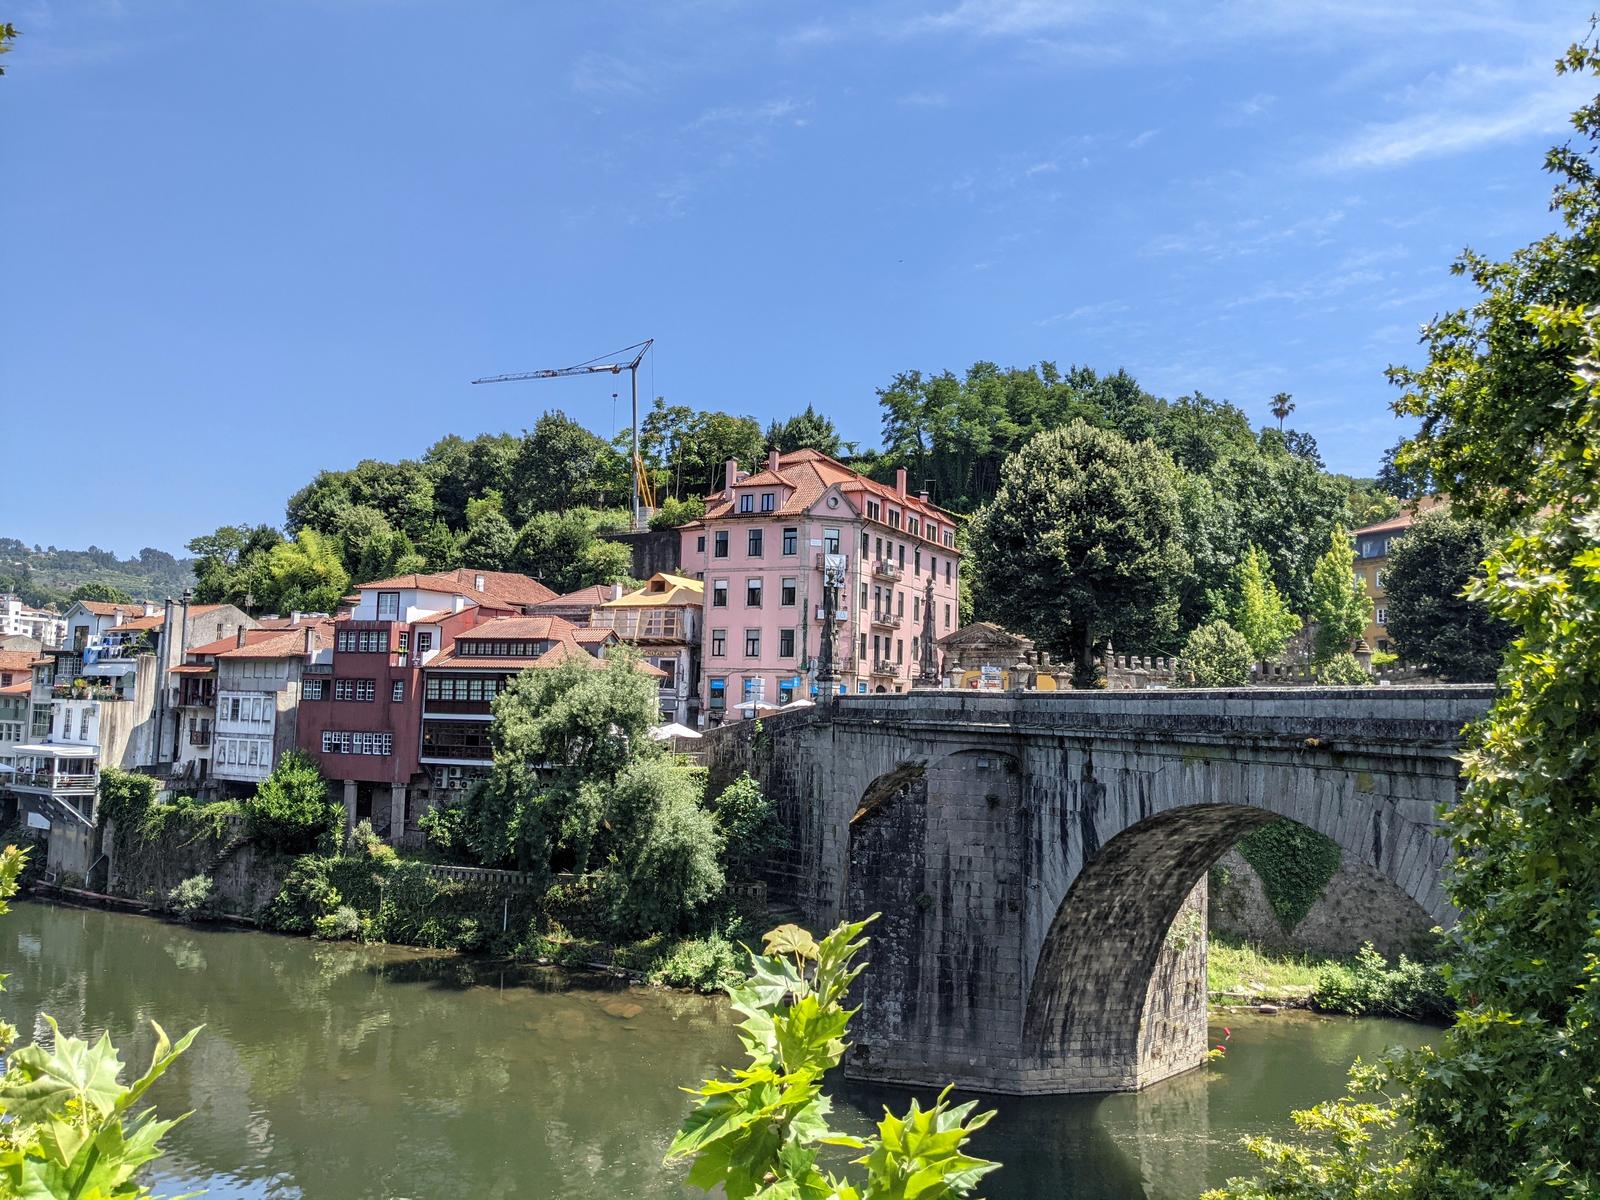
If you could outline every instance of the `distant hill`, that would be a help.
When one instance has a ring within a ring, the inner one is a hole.
[[[143,548],[135,558],[119,559],[115,553],[92,546],[85,550],[31,547],[14,538],[0,538],[0,592],[17,592],[31,605],[55,604],[64,609],[73,590],[83,584],[97,583],[120,589],[135,599],[158,601],[168,596],[176,597],[194,584],[193,559],[180,559],[159,549]]]

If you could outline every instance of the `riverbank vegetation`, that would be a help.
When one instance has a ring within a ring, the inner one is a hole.
[[[1380,1015],[1423,1021],[1442,1021],[1451,1017],[1453,1006],[1446,989],[1446,974],[1442,966],[1400,955],[1393,965],[1368,943],[1351,958],[1322,957],[1308,954],[1274,953],[1244,942],[1214,937],[1208,940],[1208,990],[1213,1004],[1272,1004],[1309,1007],[1322,1012],[1359,1016]]]
[[[1455,513],[1491,523],[1495,541],[1470,597],[1513,627],[1513,640],[1500,671],[1501,689],[1487,717],[1470,730],[1462,796],[1443,815],[1455,852],[1448,892],[1462,915],[1448,978],[1457,1019],[1433,1045],[1352,1070],[1348,1095],[1294,1116],[1305,1141],[1252,1140],[1261,1175],[1209,1193],[1213,1200],[1391,1200],[1600,1195],[1600,988],[1600,926],[1595,897],[1600,894],[1600,692],[1600,100],[1599,95],[1573,116],[1579,144],[1554,148],[1546,163],[1557,179],[1553,207],[1565,227],[1499,262],[1467,251],[1455,266],[1480,292],[1474,306],[1440,316],[1422,330],[1430,358],[1424,366],[1390,373],[1406,391],[1396,408],[1422,425],[1399,459],[1449,483]],[[1570,49],[1558,69],[1600,78],[1600,42],[1591,39]]]

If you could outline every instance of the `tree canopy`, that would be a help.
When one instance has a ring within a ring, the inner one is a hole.
[[[1118,434],[1076,421],[1062,429],[1039,433],[1003,464],[997,496],[972,521],[971,542],[976,564],[977,605],[1013,629],[1028,633],[1043,647],[1073,659],[1080,685],[1093,679],[1095,646],[1111,638],[1127,647],[1148,646],[1175,633],[1178,613],[1178,583],[1189,571],[1192,559],[1184,546],[1177,469],[1168,454],[1148,441],[1133,444]]]
[[[1467,597],[1469,583],[1480,578],[1491,546],[1489,531],[1481,521],[1460,519],[1444,511],[1428,512],[1393,543],[1385,572],[1387,629],[1402,660],[1431,667],[1447,681],[1493,681],[1513,629],[1489,611],[1482,602]]]

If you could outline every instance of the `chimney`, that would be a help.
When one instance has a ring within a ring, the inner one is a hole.
[[[246,643],[246,628],[241,624],[236,632],[236,647],[243,647]]]
[[[464,610],[466,602],[465,597],[458,595],[452,596],[452,611],[458,613]]]
[[[479,573],[474,576],[474,587],[477,592],[483,592],[485,587],[485,578],[483,574]]]
[[[925,488],[919,492],[918,498],[921,502],[926,503],[930,502],[930,497],[929,493]]]
[[[733,489],[738,480],[739,466],[737,459],[731,458],[725,461],[725,478],[724,497],[731,498]]]
[[[901,467],[896,469],[895,486],[896,493],[903,498],[907,495],[907,471],[905,467]]]
[[[304,630],[304,652],[308,662],[314,657],[315,651],[315,630],[314,626],[308,624]]]
[[[142,616],[149,617],[155,615],[156,611],[156,607],[153,602],[147,601],[143,601],[142,612]],[[169,606],[172,602],[170,597],[167,602]]]
[[[290,617],[290,626],[295,627],[299,625],[301,620],[302,614],[299,610],[291,610]]]
[[[613,582],[611,585],[611,594],[610,599],[615,600],[620,599],[623,593],[623,585],[619,582]]]
[[[767,469],[774,472],[778,471],[780,460],[780,453],[775,447],[769,451],[767,462]]]

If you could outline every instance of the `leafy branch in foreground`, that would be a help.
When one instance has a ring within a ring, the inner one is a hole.
[[[147,1090],[189,1046],[200,1030],[192,1030],[173,1045],[159,1025],[152,1023],[158,1039],[147,1071],[129,1087],[120,1082],[123,1062],[105,1034],[94,1044],[62,1034],[53,1019],[45,1016],[54,1034],[50,1050],[36,1042],[9,1053],[0,1080],[0,1200],[146,1200],[152,1194],[134,1179],[140,1168],[161,1155],[160,1140],[180,1119],[158,1120],[153,1109],[133,1111]],[[26,851],[8,845],[0,854],[0,916],[5,914],[26,860]],[[8,1045],[17,1036],[14,1027],[0,1025],[0,1046]]]
[[[819,942],[799,926],[783,925],[765,934],[763,955],[750,952],[751,974],[745,982],[727,989],[734,1009],[744,1018],[738,1029],[751,1063],[724,1080],[709,1080],[689,1092],[700,1100],[672,1142],[666,1159],[691,1159],[688,1182],[707,1191],[721,1184],[729,1200],[953,1200],[971,1195],[980,1178],[1000,1165],[965,1153],[965,1143],[995,1115],[992,1111],[974,1115],[975,1102],[951,1105],[948,1087],[930,1109],[913,1102],[904,1118],[885,1112],[875,1135],[864,1139],[834,1130],[827,1124],[833,1101],[822,1091],[822,1076],[843,1059],[849,1022],[857,1010],[843,1007],[849,985],[866,967],[855,959],[868,942],[861,934],[869,920],[841,925]],[[859,1186],[818,1167],[819,1149],[830,1146],[863,1151],[852,1163],[865,1168],[866,1180]]]

